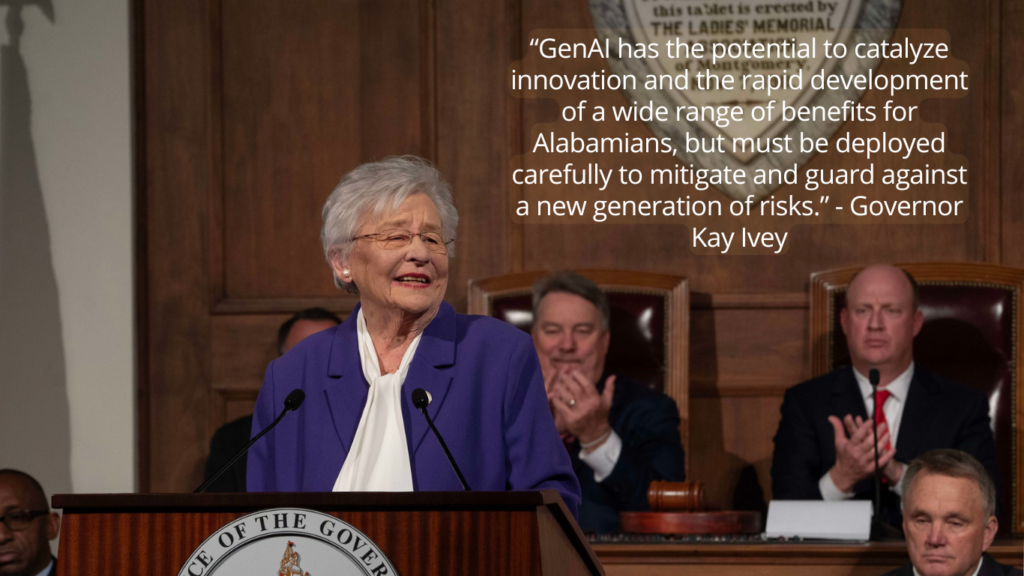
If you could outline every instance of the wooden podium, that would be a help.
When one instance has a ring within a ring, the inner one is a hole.
[[[604,575],[604,569],[558,494],[551,490],[542,492],[305,493],[54,495],[52,507],[63,509],[58,564],[58,576],[124,575],[177,576],[203,542],[232,522],[256,511],[278,508],[297,508],[321,512],[354,526],[378,546],[401,576],[472,574],[517,575]]]

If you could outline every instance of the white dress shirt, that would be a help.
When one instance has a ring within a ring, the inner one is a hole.
[[[408,447],[402,410],[401,390],[422,334],[417,335],[409,345],[396,372],[382,375],[374,346],[367,329],[361,308],[357,318],[358,347],[363,373],[369,385],[366,403],[349,451],[332,491],[371,491],[380,492],[413,491],[413,485]]]
[[[885,387],[879,389],[889,391],[890,395],[883,405],[883,412],[889,427],[891,446],[896,447],[900,424],[914,370],[914,365],[912,361],[907,369]],[[830,472],[826,472],[819,480],[819,486],[823,499],[827,501],[835,501],[853,498],[854,493],[844,493],[837,487],[831,477]],[[874,417],[874,404],[871,385],[869,379],[854,368],[854,375],[864,401],[869,420]],[[889,488],[902,497],[903,478],[895,485]]]
[[[590,451],[583,449],[580,450],[579,459],[594,471],[594,477],[596,482],[601,482],[611,474],[621,454],[622,448],[622,440],[614,430],[610,430],[608,438],[604,443]]]

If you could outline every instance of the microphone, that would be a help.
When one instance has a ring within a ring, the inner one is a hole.
[[[201,493],[206,489],[241,457],[252,445],[276,426],[284,417],[288,412],[297,410],[303,403],[305,396],[304,390],[299,389],[295,389],[289,393],[284,402],[284,409],[280,414],[273,422],[254,437],[241,449],[223,466],[212,476],[197,488],[193,493]]]
[[[303,390],[299,389],[294,389],[286,398],[284,403],[285,407],[285,411],[294,411],[298,409],[304,401],[305,395]]]
[[[416,388],[412,393],[412,398],[414,406],[422,412],[429,426],[437,438],[447,458],[457,475],[465,491],[472,491],[442,437],[429,416],[427,409],[432,399],[429,393],[421,388]]]

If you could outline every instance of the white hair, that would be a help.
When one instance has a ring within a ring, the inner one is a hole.
[[[352,248],[352,240],[364,218],[368,215],[377,218],[401,205],[411,194],[424,193],[434,204],[440,215],[443,240],[447,242],[454,240],[459,218],[452,199],[451,189],[434,166],[427,160],[415,156],[387,157],[380,161],[361,165],[344,175],[327,200],[322,211],[323,224],[321,238],[328,263],[335,253],[346,257]],[[335,273],[334,278],[336,286],[351,292],[357,292],[353,283],[343,282]],[[448,256],[454,256],[454,245],[448,247]]]

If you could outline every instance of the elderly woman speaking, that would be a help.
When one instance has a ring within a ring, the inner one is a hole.
[[[254,446],[248,458],[247,486],[250,491],[436,491],[463,489],[424,417],[413,407],[412,392],[419,387],[430,394],[428,411],[472,489],[493,491],[557,489],[574,514],[580,501],[580,488],[549,411],[541,372],[532,340],[526,333],[492,318],[457,314],[444,299],[458,216],[448,187],[434,168],[419,158],[401,157],[363,165],[344,176],[323,207],[322,240],[337,286],[359,295],[359,304],[343,324],[308,337],[269,365],[255,410],[253,434],[270,424],[282,409],[284,398],[294,389],[302,389],[307,399],[302,407]]]

